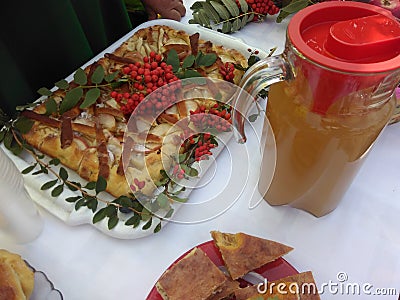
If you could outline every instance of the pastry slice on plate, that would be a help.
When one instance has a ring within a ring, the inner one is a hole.
[[[231,233],[222,233],[218,231],[212,231],[211,234],[213,239],[221,254],[230,275],[234,280],[239,278],[251,271],[277,259],[294,249],[289,246],[273,241],[253,236],[243,233],[229,234]]]
[[[163,299],[174,300],[199,300],[206,299],[211,296],[220,291],[222,286],[227,280],[226,276],[208,257],[202,250],[196,247],[183,258],[176,263],[162,275],[156,284],[156,288]]]
[[[218,292],[214,293],[214,294],[207,298],[207,300],[216,300],[227,299],[231,299],[230,297],[234,295],[234,291],[238,289],[240,284],[238,281],[233,280],[229,277],[227,275],[227,279],[225,283],[220,287]]]
[[[29,299],[33,291],[34,285],[34,276],[33,272],[26,264],[22,258],[18,254],[12,253],[6,250],[0,249],[0,300],[22,300]]]

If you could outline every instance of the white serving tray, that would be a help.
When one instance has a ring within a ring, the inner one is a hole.
[[[66,197],[79,195],[65,189],[60,197],[55,198],[50,195],[50,191],[43,191],[39,189],[44,183],[55,178],[49,175],[43,174],[34,176],[29,174],[24,176],[25,185],[31,197],[36,203],[69,225],[74,225],[89,224],[107,235],[121,239],[134,239],[139,238],[153,234],[153,230],[158,222],[153,222],[152,227],[146,230],[141,230],[144,223],[135,228],[130,226],[126,226],[122,220],[111,230],[108,229],[107,222],[108,219],[104,219],[96,224],[92,224],[93,212],[86,208],[82,208],[77,211],[74,210],[74,203],[69,203],[64,200]],[[246,44],[241,40],[194,24],[184,24],[171,20],[159,19],[144,23],[139,26],[130,32],[82,66],[82,69],[103,57],[105,53],[112,52],[137,31],[140,29],[155,25],[165,25],[178,30],[183,30],[189,34],[200,33],[200,38],[204,40],[210,41],[217,45],[222,45],[226,48],[230,48],[238,50],[247,57],[251,54],[248,51],[249,48],[255,49]],[[30,165],[32,158],[23,155],[20,157],[15,156],[1,145],[9,157],[13,160],[17,167],[21,171]],[[204,161],[200,175],[204,175],[209,167],[207,161]],[[214,149],[213,156],[216,157],[223,149],[222,145]],[[260,51],[259,56],[264,57],[268,55],[260,49],[256,49]],[[70,82],[73,78],[73,73],[65,79]],[[76,174],[74,180],[84,182]],[[69,171],[70,178],[75,172]],[[185,197],[191,192],[187,191]],[[162,225],[166,225],[165,221]]]

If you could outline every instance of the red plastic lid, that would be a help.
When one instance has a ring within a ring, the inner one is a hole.
[[[292,43],[304,56],[320,65],[343,72],[360,73],[377,73],[389,71],[400,68],[400,23],[386,10],[377,6],[359,2],[331,1],[312,5],[298,12],[291,20],[288,27],[288,36]]]

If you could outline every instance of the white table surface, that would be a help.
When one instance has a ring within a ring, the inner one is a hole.
[[[20,254],[38,269],[44,271],[67,300],[106,299],[145,299],[161,273],[180,255],[194,246],[210,239],[210,230],[218,230],[228,232],[245,232],[291,245],[296,249],[284,257],[299,271],[312,270],[318,286],[329,281],[338,283],[337,274],[345,271],[349,279],[344,283],[372,284],[371,292],[378,288],[395,288],[400,292],[400,123],[387,127],[372,150],[365,163],[339,206],[333,213],[321,218],[316,218],[305,212],[288,207],[271,207],[263,201],[256,209],[251,210],[247,208],[248,201],[241,199],[225,213],[218,217],[203,223],[188,225],[168,223],[158,234],[135,240],[120,240],[105,235],[88,225],[68,226],[45,210],[41,210],[45,223],[44,230],[37,240],[24,245],[15,245],[0,241],[0,246]],[[278,45],[277,53],[282,52],[287,22],[277,25],[271,17],[264,23],[247,25],[242,31],[233,34],[249,44],[266,50]],[[326,292],[321,299],[397,299],[399,296],[333,295]],[[192,0],[186,2],[188,12],[182,23],[188,23]]]

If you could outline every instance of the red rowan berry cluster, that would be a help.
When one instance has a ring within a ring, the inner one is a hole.
[[[126,115],[130,115],[147,95],[157,90],[158,88],[170,83],[177,81],[178,79],[172,71],[173,67],[162,61],[162,55],[151,52],[149,57],[144,57],[143,63],[139,62],[125,66],[122,70],[123,74],[129,78],[132,82],[132,86],[133,92],[118,93],[117,91],[111,92],[111,97],[121,104],[121,110]],[[148,108],[150,110],[167,108],[173,101],[172,97],[175,89],[166,88],[158,95],[154,95],[158,99],[144,108],[145,111]]]
[[[276,6],[272,0],[246,0],[246,1],[249,5],[253,11],[259,14],[265,15],[269,14],[270,15],[274,15],[278,13],[280,8]],[[257,15],[255,15],[253,19],[253,21],[257,21],[261,18]]]
[[[198,161],[207,159],[207,156],[212,155],[212,153],[210,150],[216,146],[212,141],[211,138],[211,134],[209,133],[204,133],[202,139],[201,139],[197,142],[197,146],[194,153],[194,157],[195,161]]]
[[[226,110],[223,106],[221,110],[220,105],[216,103],[213,107],[208,109],[205,106],[201,106],[194,111],[190,111],[190,119],[197,128],[203,131],[210,129],[215,129],[219,132],[225,132],[231,130],[231,114],[227,108]]]
[[[226,62],[226,63],[220,66],[219,69],[220,74],[223,76],[224,80],[231,82],[233,82],[234,76],[235,76],[234,73],[235,67],[233,63]]]

